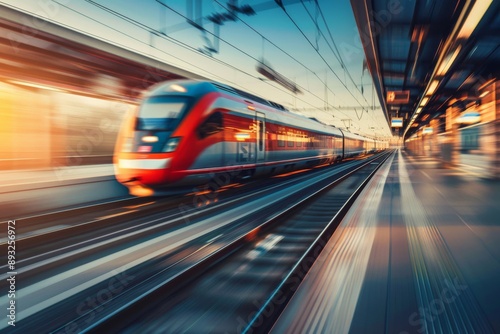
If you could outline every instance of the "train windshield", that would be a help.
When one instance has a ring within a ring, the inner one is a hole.
[[[184,115],[187,108],[188,99],[184,97],[160,96],[153,96],[144,101],[140,107],[137,122],[137,130],[157,130],[170,131],[175,129]]]

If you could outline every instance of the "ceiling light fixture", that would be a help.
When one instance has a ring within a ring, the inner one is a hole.
[[[457,37],[460,38],[468,39],[471,35],[477,26],[491,4],[493,0],[476,0],[464,23],[461,28],[459,32]]]
[[[440,65],[438,69],[437,74],[439,76],[444,76],[448,71],[451,66],[457,57],[461,49],[461,45],[458,45],[455,50],[451,53],[448,54]]]
[[[435,91],[439,84],[439,81],[437,80],[433,80],[429,86],[429,87],[427,91],[426,95],[430,95],[434,94]]]
[[[479,98],[483,98],[484,97],[490,93],[490,91],[485,91],[479,95]]]

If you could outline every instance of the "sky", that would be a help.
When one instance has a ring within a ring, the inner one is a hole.
[[[255,15],[239,14],[235,21],[226,21],[220,27],[219,44],[216,48],[214,24],[206,19],[202,20],[204,31],[187,23],[187,18],[198,16],[194,13],[201,11],[201,17],[227,13],[227,0],[200,0],[201,8],[196,0],[177,1],[163,0],[0,0],[0,3],[43,17],[53,22],[109,42],[161,60],[166,63],[182,68],[210,79],[228,84],[281,104],[291,110],[341,128],[349,127],[349,131],[373,137],[390,137],[390,131],[372,87],[372,82],[368,71],[361,71],[364,55],[349,0],[318,0],[318,8],[315,1],[305,0],[283,0],[283,9],[273,0],[237,0],[239,6],[249,5],[255,9]],[[256,65],[263,59],[276,71],[295,83],[303,93],[295,94],[274,82],[267,81],[256,69]],[[218,50],[210,53],[205,51],[208,45]],[[162,31],[165,35],[151,33]]]

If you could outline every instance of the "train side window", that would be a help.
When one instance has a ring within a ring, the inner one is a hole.
[[[197,132],[199,138],[202,139],[217,133],[223,130],[223,117],[221,112],[216,112],[211,115],[198,127]]]
[[[288,138],[288,147],[294,147],[294,137],[289,135]]]
[[[278,139],[278,147],[283,147],[285,146],[284,135],[277,134],[279,135],[277,135]]]

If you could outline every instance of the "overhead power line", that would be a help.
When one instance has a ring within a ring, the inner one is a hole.
[[[262,62],[260,60],[246,52],[235,46],[231,43],[217,36],[213,33],[209,31],[206,32],[218,38],[223,42],[239,51],[245,55],[258,62]],[[170,6],[166,4],[159,0],[154,0],[163,6],[169,9],[173,12],[187,20],[189,19],[187,16],[174,9]],[[269,42],[273,45],[278,47],[268,39],[245,22],[240,18],[238,19],[243,22],[251,29]],[[283,52],[289,56],[317,76],[317,74],[311,70],[305,65],[284,51],[280,47],[279,49]],[[302,90],[306,91],[317,98],[325,102],[325,100],[320,97],[309,90],[302,86],[297,84]],[[216,0],[215,0],[218,4],[227,9],[226,7]],[[297,98],[303,102],[305,102],[303,99]],[[335,93],[331,92],[335,95]],[[85,0],[90,1],[92,0]]]
[[[283,11],[286,15],[292,22],[311,46],[313,49],[323,61],[327,66],[330,70],[345,88],[354,99],[362,106],[362,105],[356,97],[340,78],[336,72],[335,72],[331,66],[326,60],[323,55],[316,50],[313,44],[300,27],[296,22],[284,8],[283,7]]]
[[[240,72],[254,79],[259,79],[258,77],[235,66],[222,60],[211,57],[199,52],[199,50],[179,40],[166,35],[157,30],[126,15],[117,12],[92,0],[85,1],[123,20],[144,30],[153,35],[169,41],[192,52],[194,52],[212,61],[216,62]],[[229,80],[207,70],[206,69],[173,55],[128,34],[93,18],[79,11],[65,5],[55,0],[51,0],[66,8],[96,22],[110,29],[141,43],[149,46],[168,56],[185,63],[220,80],[228,82],[235,86],[248,90],[248,87],[243,87],[238,83]],[[339,109],[333,106],[317,95],[313,93],[308,89],[302,88],[319,100],[325,102],[330,107],[326,107],[317,108],[312,104],[302,99],[297,97],[282,89],[267,82],[266,83],[288,95],[312,107],[311,110],[320,111],[324,112],[331,117],[332,115],[326,111],[335,110],[347,116],[349,116]],[[324,81],[312,70],[252,27],[244,21],[240,19],[245,25],[282,52],[305,68],[307,70],[312,73],[324,84]],[[255,57],[239,48],[226,40],[221,39],[221,41],[242,53],[246,56],[258,61]],[[342,82],[336,73],[332,71],[341,82]],[[93,35],[96,37],[105,40],[105,38]],[[185,18],[185,16],[177,12],[177,14]],[[114,44],[119,44],[113,41],[108,41]],[[224,8],[219,1],[215,1]],[[334,95],[336,94],[328,88]],[[358,103],[360,102],[353,96]]]
[[[174,38],[168,36],[162,33],[157,30],[127,16],[117,12],[92,0],[84,0],[87,2],[117,17],[163,39],[165,39],[179,46],[187,49],[213,61],[229,67],[258,80],[259,78],[224,61],[208,56],[191,46]],[[201,67],[186,61],[185,60],[168,53],[154,46],[148,44],[143,41],[132,36],[122,31],[101,22],[75,9],[65,5],[55,0],[52,1],[63,7],[102,25],[112,30],[120,33],[132,39],[155,49],[162,53],[185,63],[224,81],[248,91],[258,96],[258,94],[239,84],[231,81],[216,74],[210,72]],[[272,85],[269,82],[263,81],[267,84],[279,90],[284,93],[301,101],[305,104],[314,107],[311,103],[299,98],[280,88]],[[256,58],[246,53],[232,44],[222,39],[221,41],[238,50],[255,60]],[[317,98],[323,102],[325,100],[306,89],[304,89]],[[107,41],[113,44],[118,44],[108,40]],[[104,39],[104,38],[92,35],[97,38]],[[177,13],[183,17],[186,18],[183,14]]]

